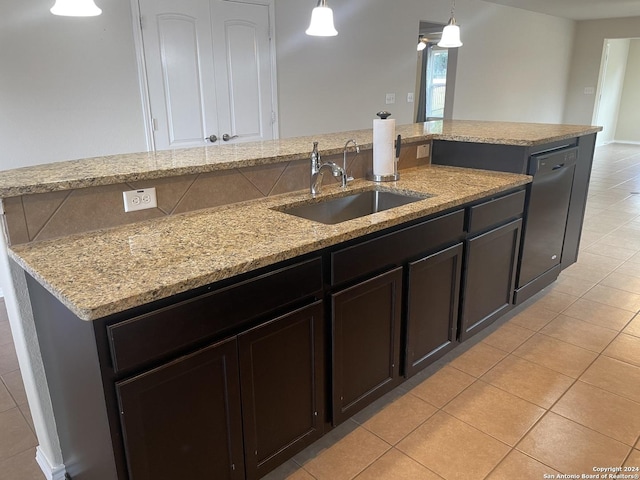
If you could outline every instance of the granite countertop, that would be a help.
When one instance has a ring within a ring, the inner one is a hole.
[[[0,172],[0,198],[151,179],[278,163],[308,158],[314,141],[318,141],[321,154],[328,155],[342,153],[346,140],[354,138],[363,149],[372,147],[372,129],[353,131],[251,143],[217,145],[185,149],[117,155],[69,161],[9,170]],[[403,145],[435,140],[441,140],[525,146],[531,146],[599,132],[602,128],[590,126],[453,120],[455,121],[437,121],[396,126],[396,133],[402,135]]]
[[[448,209],[529,183],[530,176],[442,166],[426,166],[403,171],[400,181],[380,184],[380,188],[434,196],[413,203],[334,225],[324,225],[271,209],[291,204],[314,201],[308,192],[299,192],[137,223],[125,226],[12,247],[9,251],[11,257],[82,320],[93,320],[212,283],[409,221]],[[376,184],[359,179],[346,188],[351,193],[372,188]],[[319,198],[344,195],[344,191],[337,185],[327,185]]]

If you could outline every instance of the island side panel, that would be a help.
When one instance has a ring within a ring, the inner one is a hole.
[[[561,262],[561,268],[564,269],[577,261],[586,206],[586,204],[595,148],[596,134],[592,134],[578,138],[578,156],[571,195]]]
[[[27,275],[27,283],[31,300],[36,328],[66,470],[73,480],[113,480],[118,478],[115,464],[97,351],[93,324],[79,319],[31,277]]]
[[[433,164],[507,172],[521,174],[527,174],[528,164],[529,148],[524,146],[483,143],[479,143],[433,140],[431,160]]]

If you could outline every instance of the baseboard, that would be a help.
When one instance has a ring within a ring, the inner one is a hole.
[[[640,141],[634,141],[618,140],[614,140],[609,143],[621,144],[636,145],[640,145]]]
[[[46,480],[65,480],[65,476],[66,472],[64,465],[59,465],[55,467],[51,466],[49,460],[42,451],[38,445],[36,448],[36,461],[40,467],[45,476]]]

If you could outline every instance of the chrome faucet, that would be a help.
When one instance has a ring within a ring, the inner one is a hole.
[[[321,193],[322,181],[324,175],[323,168],[330,168],[332,175],[336,178],[340,178],[342,188],[347,187],[347,176],[345,170],[333,162],[322,163],[320,154],[318,150],[318,142],[313,142],[313,149],[311,155],[311,166],[310,189],[311,194],[314,195]]]
[[[360,149],[357,143],[354,139],[349,139],[345,144],[343,154],[343,169],[346,176],[347,170],[347,159],[348,147],[350,143],[354,143],[353,144],[355,148],[356,156],[360,153]],[[347,176],[346,181],[348,182],[353,180],[355,179],[351,176]]]

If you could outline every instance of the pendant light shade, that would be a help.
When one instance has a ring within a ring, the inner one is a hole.
[[[336,36],[338,33],[334,26],[332,9],[327,6],[326,0],[319,0],[317,5],[313,10],[310,24],[305,33],[311,36]]]
[[[456,48],[462,46],[463,44],[460,39],[460,30],[459,26],[455,22],[455,20],[452,16],[447,26],[444,27],[441,39],[437,46],[445,48]]]
[[[96,16],[101,14],[102,10],[94,4],[94,0],[56,0],[55,4],[50,10],[52,14],[60,16],[68,16],[79,17]]]
[[[463,45],[460,39],[460,28],[456,23],[454,15],[455,5],[455,0],[452,0],[451,16],[449,21],[447,25],[443,28],[442,36],[440,41],[437,45],[443,48],[455,48],[459,47]]]

